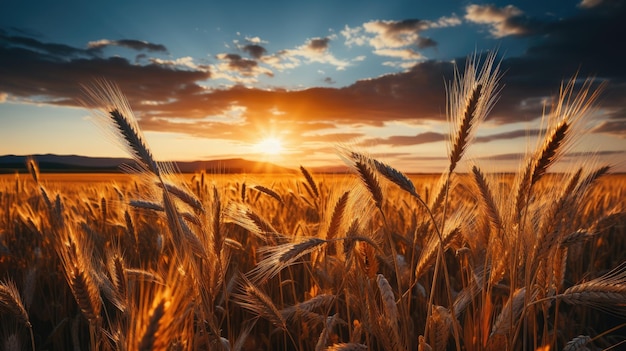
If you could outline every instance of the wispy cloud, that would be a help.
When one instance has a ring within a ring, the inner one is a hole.
[[[601,122],[601,123],[590,131],[593,133],[599,133],[617,136],[622,139],[626,139],[626,119],[620,119],[618,120],[609,120]]]
[[[294,49],[287,49],[282,51],[280,56],[284,57],[292,62],[297,62],[301,59],[309,63],[313,62],[332,65],[338,70],[345,70],[352,63],[348,60],[340,59],[330,52],[330,47],[333,37],[319,37],[315,38],[307,39],[306,43]]]
[[[425,132],[416,135],[408,136],[400,135],[402,136],[392,136],[385,138],[374,138],[363,140],[359,145],[388,145],[396,147],[399,146],[409,146],[429,143],[443,141],[445,140],[446,136],[445,134],[434,132]]]
[[[479,143],[485,143],[498,140],[509,140],[519,138],[537,136],[543,131],[536,129],[523,129],[521,130],[517,130],[506,132],[487,135],[479,136],[475,138],[474,142]]]
[[[151,43],[146,41],[127,39],[117,40],[101,39],[101,40],[89,42],[87,46],[91,49],[101,49],[112,46],[117,46],[139,51],[145,50],[151,52],[157,52],[168,53],[167,49],[164,45]]]

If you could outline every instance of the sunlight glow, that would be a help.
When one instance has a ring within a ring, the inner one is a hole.
[[[269,155],[276,155],[280,154],[283,150],[282,143],[279,139],[273,137],[269,137],[262,140],[254,146],[254,150],[261,153]]]

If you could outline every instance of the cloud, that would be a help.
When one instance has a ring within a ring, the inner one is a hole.
[[[354,27],[352,28],[347,25],[345,25],[343,30],[340,31],[341,35],[345,38],[344,44],[349,47],[351,47],[354,45],[361,46],[365,45],[368,41],[368,37],[364,35],[364,31],[363,27]]]
[[[373,20],[365,23],[361,26],[355,27],[350,27],[347,25],[339,32],[344,38],[344,42],[346,46],[350,47],[354,45],[359,46],[369,45],[374,49],[373,54],[381,56],[392,57],[407,61],[412,61],[410,65],[405,62],[385,62],[384,65],[390,66],[407,68],[425,58],[422,54],[415,51],[415,48],[419,49],[434,48],[439,44],[434,40],[423,35],[422,32],[434,28],[440,28],[456,26],[461,24],[461,20],[455,16],[443,17],[436,21],[413,19],[408,19],[399,21],[389,20]]]
[[[537,129],[532,129],[528,130],[517,130],[506,132],[488,135],[481,136],[477,136],[474,140],[475,143],[485,143],[498,140],[508,140],[525,137],[535,136],[539,135],[542,131]]]
[[[370,145],[388,145],[396,147],[417,145],[448,140],[448,134],[433,132],[424,132],[416,135],[408,136],[392,136],[385,138],[372,138],[363,140],[360,144],[365,146]],[[476,143],[485,143],[498,140],[509,140],[517,138],[533,136],[537,135],[542,131],[535,129],[530,130],[518,130],[482,136],[477,136],[474,141]]]
[[[177,59],[171,60],[167,60],[156,58],[148,58],[148,61],[154,64],[167,66],[178,67],[183,67],[195,70],[209,72],[209,66],[205,65],[199,65],[195,63],[193,57],[183,57]]]
[[[0,103],[3,103],[7,101],[8,95],[7,93],[0,93]]]
[[[417,44],[420,32],[430,28],[431,22],[423,20],[413,19],[399,21],[387,21],[381,20],[364,23],[363,27],[367,33],[374,33],[374,37],[370,39],[369,44],[376,49],[391,48],[398,48]]]
[[[148,131],[178,131],[189,135],[241,141],[247,135],[237,132],[245,129],[247,133],[258,135],[264,126],[275,123],[297,135],[310,135],[311,140],[336,127],[380,127],[391,121],[432,122],[446,122],[445,84],[454,78],[454,62],[462,69],[466,60],[465,56],[440,61],[412,56],[420,52],[416,42],[407,39],[415,32],[420,39],[424,28],[436,28],[436,22],[409,20],[405,21],[379,21],[378,32],[367,32],[364,27],[346,28],[341,34],[355,46],[364,37],[363,45],[368,45],[377,37],[388,46],[380,48],[379,54],[387,54],[389,64],[406,64],[401,72],[363,79],[342,87],[327,86],[319,77],[320,87],[296,90],[276,88],[252,88],[239,85],[220,88],[206,88],[207,80],[225,79],[241,84],[254,81],[260,76],[314,62],[324,63],[339,68],[352,64],[354,60],[341,60],[332,55],[334,36],[312,38],[293,48],[269,54],[265,53],[257,59],[248,51],[218,54],[213,65],[201,65],[187,58],[165,60],[146,56],[134,62],[122,57],[106,56],[106,50],[84,49],[56,43],[44,43],[28,37],[10,37],[0,31],[0,93],[7,94],[7,99],[73,106],[79,106],[75,100],[81,97],[79,86],[95,77],[105,77],[118,83],[140,117],[142,128]],[[624,5],[607,2],[591,8],[578,9],[574,15],[545,22],[538,33],[528,33],[530,45],[521,55],[502,59],[502,93],[489,118],[490,123],[501,125],[539,120],[545,102],[558,95],[560,82],[578,72],[579,77],[596,76],[607,82],[597,113],[609,111],[612,119],[594,129],[592,133],[610,133],[619,136],[623,135],[626,103],[626,69],[618,39],[626,36]],[[418,144],[429,137],[442,139],[442,135],[424,135],[385,137],[375,142],[385,142],[389,145]],[[500,133],[477,137],[478,142],[520,137],[533,130]],[[235,106],[239,109],[237,119],[229,119]],[[408,46],[390,47],[400,42],[413,43]],[[239,123],[235,133],[231,121]],[[274,116],[272,111],[281,111],[281,116]],[[150,55],[145,49],[141,54]]]
[[[60,44],[44,44],[34,40],[18,40],[19,46],[14,39],[0,41],[0,92],[23,99],[46,103],[76,106],[81,95],[80,86],[91,81],[95,78],[105,78],[116,82],[129,97],[138,103],[144,100],[166,100],[170,97],[180,94],[193,94],[203,90],[196,82],[210,78],[211,73],[206,70],[180,69],[173,66],[154,63],[142,64],[133,64],[123,57],[101,57],[92,51],[80,49]]]
[[[307,45],[307,49],[314,52],[321,53],[325,52],[329,49],[330,38],[326,37],[322,38],[316,38],[310,39]]]
[[[378,49],[374,51],[375,55],[392,57],[396,58],[400,58],[404,60],[415,60],[424,59],[423,55],[413,50],[409,49]]]
[[[603,3],[605,1],[603,0],[582,0],[579,4],[578,6],[582,8],[590,8],[595,7]]]
[[[260,58],[267,53],[267,50],[263,47],[257,44],[248,44],[241,49],[252,57],[256,59]]]
[[[269,77],[273,77],[273,72],[265,67],[261,67],[256,60],[248,59],[244,58],[237,54],[231,54],[223,53],[216,56],[218,60],[223,61],[216,65],[216,74],[223,73],[227,74],[218,77],[227,79],[236,82],[240,82],[241,80],[235,76],[229,76],[228,73],[235,73],[245,78],[255,78],[261,75],[265,75]]]
[[[490,26],[490,32],[494,37],[499,38],[512,35],[526,35],[532,33],[537,23],[534,23],[527,18],[523,16],[523,12],[518,8],[512,5],[508,5],[504,7],[499,8],[494,5],[481,5],[471,4],[466,7],[465,19],[471,22],[479,24],[484,24]]]
[[[617,136],[622,139],[626,139],[626,119],[621,119],[619,120],[609,120],[601,122],[601,123],[590,131],[593,133],[599,133]]]
[[[360,145],[388,145],[396,147],[403,146],[409,146],[429,143],[443,141],[446,139],[446,135],[441,133],[431,132],[426,132],[411,136],[392,136],[385,138],[377,138],[367,139],[361,142]]]
[[[139,51],[143,51],[167,53],[168,51],[164,45],[151,43],[145,41],[129,39],[116,40],[102,39],[101,40],[89,42],[87,46],[91,49],[102,49],[111,46],[117,46]]]
[[[94,57],[98,55],[98,50],[88,50],[72,47],[68,45],[55,43],[45,43],[31,37],[17,36],[13,36],[7,35],[5,31],[0,31],[0,45],[5,48],[9,48],[17,50],[21,49],[32,52],[36,55],[46,55],[48,60],[56,60],[54,59],[73,57],[71,58],[82,57]]]
[[[304,44],[293,49],[282,50],[275,55],[275,60],[270,61],[266,59],[265,62],[275,65],[274,67],[281,69],[293,67],[296,67],[301,64],[302,60],[308,63],[319,63],[332,65],[338,70],[344,70],[352,64],[349,60],[341,59],[334,56],[330,51],[330,44],[333,37],[321,37],[308,39]]]

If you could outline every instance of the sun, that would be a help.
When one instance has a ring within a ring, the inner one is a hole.
[[[269,137],[262,140],[254,146],[254,150],[267,155],[277,155],[282,153],[283,149],[281,140],[273,137]]]

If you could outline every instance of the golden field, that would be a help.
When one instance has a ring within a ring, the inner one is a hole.
[[[560,99],[548,116],[536,148],[529,147],[515,174],[488,173],[478,164],[469,164],[467,174],[457,169],[480,121],[484,120],[496,100],[498,75],[491,56],[479,70],[472,60],[450,88],[448,112],[451,125],[447,170],[440,176],[407,176],[386,163],[348,148],[337,148],[352,173],[339,175],[312,174],[304,167],[292,175],[179,175],[154,159],[122,94],[108,82],[87,91],[103,117],[137,164],[135,175],[51,175],[40,173],[35,159],[26,160],[30,174],[0,177],[0,350],[80,350],[436,350],[622,350],[626,344],[626,176],[611,173],[611,165],[596,165],[591,156],[557,174],[549,171],[565,156],[582,129],[577,127],[597,95],[587,82],[575,93],[575,80],[563,87]]]
[[[496,226],[482,203],[472,174],[457,175],[445,206],[433,212],[436,221],[449,211],[444,228],[444,253],[438,279],[434,279],[438,242],[425,207],[393,183],[380,180],[383,199],[379,207],[358,175],[311,175],[312,183],[302,174],[277,176],[208,175],[201,174],[181,176],[179,185],[200,202],[193,206],[177,199],[181,215],[196,238],[189,243],[168,233],[167,215],[158,206],[158,193],[141,175],[40,174],[37,184],[29,175],[6,175],[0,178],[0,225],[2,229],[0,271],[5,287],[12,287],[24,310],[3,303],[1,336],[4,343],[16,342],[27,349],[32,329],[36,349],[140,349],[147,333],[154,332],[151,341],[167,349],[219,349],[226,346],[243,350],[299,349],[416,349],[428,323],[427,344],[438,350],[459,348],[469,350],[546,347],[558,350],[579,335],[589,336],[597,348],[609,347],[621,338],[610,328],[624,328],[624,301],[610,301],[610,297],[580,301],[561,294],[620,265],[626,258],[624,202],[625,175],[606,175],[593,182],[575,200],[562,192],[573,176],[547,175],[536,187],[537,196],[527,209],[534,226],[511,234]],[[410,176],[425,204],[436,201],[428,196],[438,188],[439,176]],[[494,202],[506,209],[514,176],[494,176]],[[510,308],[518,302],[528,305],[525,309]],[[554,232],[552,241],[541,237],[549,232]],[[534,292],[519,298],[520,290]]]

